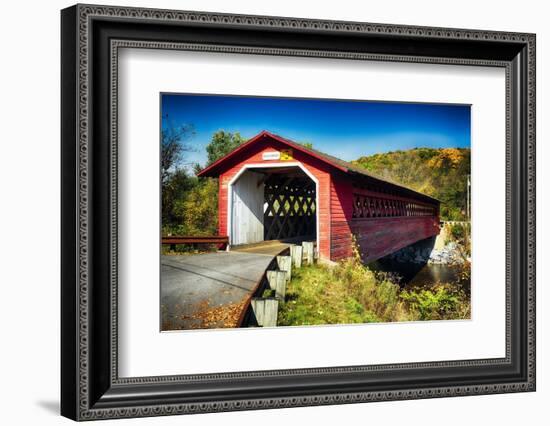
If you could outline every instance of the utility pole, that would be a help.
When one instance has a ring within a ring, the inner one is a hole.
[[[471,187],[470,175],[467,175],[467,207],[466,212],[468,221],[470,221],[470,185]]]

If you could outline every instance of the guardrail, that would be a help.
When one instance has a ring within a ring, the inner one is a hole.
[[[167,236],[162,238],[162,245],[170,245],[170,250],[175,250],[175,246],[179,244],[186,244],[197,245],[201,244],[208,245],[216,244],[220,246],[219,248],[223,249],[228,246],[229,240],[228,236]]]
[[[302,242],[302,245],[292,244],[274,257],[263,276],[258,283],[256,288],[247,301],[238,321],[238,327],[276,327],[277,325],[279,302],[285,300],[286,290],[287,285],[291,278],[293,268],[299,268],[304,264],[310,265],[314,264],[315,242]],[[264,290],[272,290],[273,294],[266,297],[264,295]]]

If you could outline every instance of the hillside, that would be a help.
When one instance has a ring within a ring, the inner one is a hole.
[[[470,148],[416,148],[409,150],[384,153],[361,157],[352,162],[383,178],[408,187],[441,200],[441,220],[466,220],[467,196],[467,181],[470,174]]]

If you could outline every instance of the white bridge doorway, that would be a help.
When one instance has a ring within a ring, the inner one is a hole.
[[[285,242],[316,241],[318,234],[317,188],[318,184],[302,165],[281,164],[277,165],[247,165],[237,174],[230,184],[229,191],[229,222],[228,227],[230,245],[244,245],[276,240]]]

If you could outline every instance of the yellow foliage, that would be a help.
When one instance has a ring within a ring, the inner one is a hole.
[[[189,191],[182,200],[177,203],[177,211],[183,219],[182,224],[186,234],[191,235],[217,235],[217,197],[218,185],[216,179],[206,179]]]
[[[438,154],[429,160],[429,166],[433,168],[437,168],[448,167],[455,168],[459,165],[463,158],[463,153],[459,149],[453,148],[446,148],[441,150]]]

